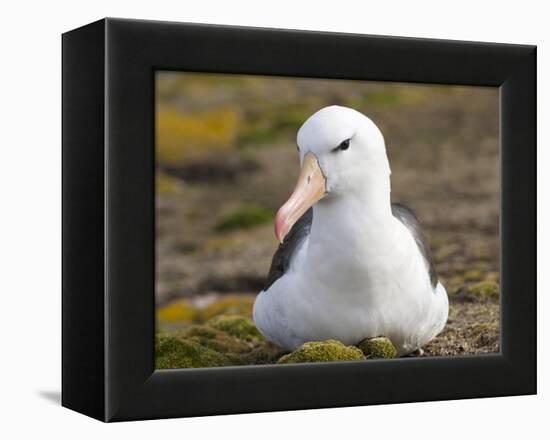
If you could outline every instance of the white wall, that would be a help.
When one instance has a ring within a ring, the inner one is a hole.
[[[548,56],[548,14],[544,14],[544,2],[526,0],[507,6],[505,2],[381,1],[302,2],[277,0],[265,4],[260,1],[175,1],[155,0],[150,2],[98,0],[84,2],[83,1],[6,2],[2,5],[0,106],[2,134],[0,142],[0,189],[1,193],[0,236],[0,333],[2,341],[0,367],[0,438],[18,438],[29,435],[65,438],[211,438],[344,438],[351,436],[366,438],[393,436],[454,439],[491,437],[507,434],[523,438],[538,431],[548,431],[542,404],[548,403],[549,384],[542,367],[548,368],[548,350],[542,347],[548,336],[548,318],[543,323],[542,314],[548,311],[548,300],[539,297],[539,396],[396,405],[145,422],[105,425],[64,409],[52,403],[60,388],[60,85],[60,36],[62,32],[106,16],[245,25],[406,36],[537,44],[539,64],[539,145],[548,147],[548,79],[550,75]],[[550,261],[544,247],[549,246],[548,173],[542,173],[550,164],[548,148],[539,148],[539,272],[539,292],[548,293],[550,285],[542,272]]]

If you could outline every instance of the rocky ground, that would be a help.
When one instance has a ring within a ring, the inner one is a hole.
[[[499,224],[498,91],[494,89],[369,83],[254,79],[238,80],[233,77],[220,82],[210,77],[186,76],[185,81],[169,75],[159,84],[157,140],[157,280],[156,293],[159,360],[172,350],[181,354],[199,350],[208,338],[192,332],[211,331],[212,319],[218,316],[237,315],[247,318],[254,295],[262,288],[276,244],[271,224],[274,213],[291,191],[298,169],[294,137],[301,122],[316,109],[331,103],[353,106],[371,117],[384,133],[392,171],[392,199],[407,204],[415,211],[430,240],[439,277],[446,287],[450,297],[450,316],[445,330],[425,348],[425,355],[451,355],[495,352],[499,350]],[[245,340],[249,351],[241,344],[239,361],[219,345],[206,348],[224,356],[222,364],[276,362],[282,353],[262,354],[258,360],[247,354],[266,342],[254,337]],[[169,368],[173,363],[161,361],[158,368]],[[211,339],[222,338],[217,332]]]

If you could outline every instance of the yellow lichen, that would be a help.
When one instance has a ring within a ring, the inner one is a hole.
[[[239,315],[243,315],[248,317],[252,317],[252,309],[255,299],[253,296],[245,295],[227,295],[221,299],[209,305],[200,311],[199,317],[201,321],[205,322],[216,316],[224,314]]]
[[[157,160],[164,163],[183,162],[201,158],[212,152],[231,149],[237,133],[237,127],[239,123],[239,114],[235,109],[227,107],[210,110],[185,113],[174,108],[165,106],[158,109],[156,116],[156,142]]]
[[[194,320],[196,312],[192,306],[183,301],[176,301],[168,304],[157,309],[157,320],[162,323],[171,323],[190,322]]]
[[[182,183],[177,179],[173,177],[167,175],[163,173],[157,173],[156,178],[156,194],[161,195],[171,195],[179,193],[182,191],[183,187]]]

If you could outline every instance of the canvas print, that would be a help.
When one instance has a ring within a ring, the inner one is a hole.
[[[382,358],[480,355],[499,352],[499,96],[497,88],[161,71],[155,74],[156,316],[155,359],[156,369],[195,368],[317,362],[372,361]]]

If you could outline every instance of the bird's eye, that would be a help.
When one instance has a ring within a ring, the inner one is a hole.
[[[335,148],[334,147],[333,151],[344,151],[348,149],[350,145],[350,139],[346,139],[339,145]]]

